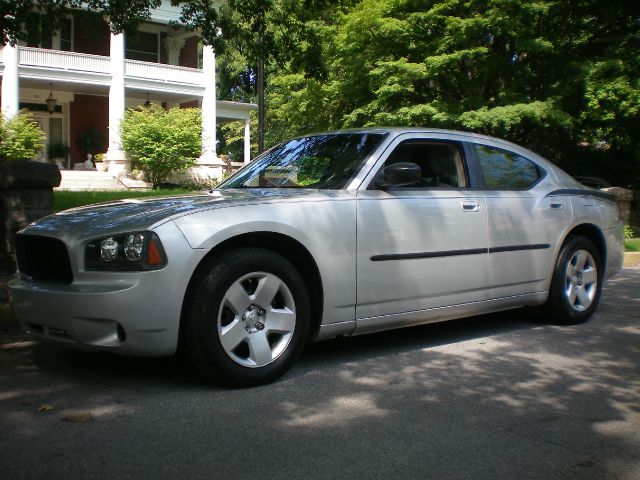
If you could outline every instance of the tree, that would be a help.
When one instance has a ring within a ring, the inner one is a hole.
[[[320,40],[320,63],[325,73],[319,76],[291,60],[271,76],[267,90],[268,130],[278,138],[325,129],[374,125],[398,125],[454,128],[490,134],[516,141],[577,171],[588,166],[570,159],[583,159],[585,149],[604,163],[614,156],[597,153],[615,151],[618,157],[637,158],[640,118],[637,105],[639,84],[640,2],[585,0],[578,2],[546,0],[437,0],[429,3],[410,0],[363,0],[335,8],[332,16],[319,13],[310,21]],[[625,162],[626,173],[632,163]]]
[[[44,15],[51,30],[59,29],[62,17],[71,9],[77,9],[92,10],[107,16],[112,30],[117,33],[134,30],[142,21],[150,18],[150,11],[161,4],[161,0],[129,0],[125,1],[113,0],[10,0],[0,2],[0,47],[9,44],[15,45],[18,40],[24,40],[40,33],[36,25],[29,21],[30,15],[34,11]]]

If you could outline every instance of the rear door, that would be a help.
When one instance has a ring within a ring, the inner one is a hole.
[[[488,283],[487,298],[493,299],[543,291],[547,290],[553,264],[556,244],[566,226],[570,224],[572,216],[571,204],[567,199],[556,197],[550,198],[545,196],[546,191],[544,187],[546,172],[534,162],[523,155],[492,145],[470,142],[469,148],[481,174],[481,180],[484,184],[488,219],[488,241],[489,249],[487,277]]]
[[[473,188],[473,183],[469,176],[463,143],[425,134],[401,135],[387,149],[359,192],[357,202],[357,315],[359,332],[392,327],[394,314],[404,314],[398,322],[411,323],[428,315],[425,310],[477,301],[485,299],[487,255],[487,211],[482,192]],[[414,162],[422,168],[422,179],[416,184],[384,189],[374,186],[385,166],[402,161]],[[378,318],[368,329],[360,319]]]

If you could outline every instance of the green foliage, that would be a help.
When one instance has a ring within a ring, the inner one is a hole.
[[[624,238],[625,240],[634,238],[639,237],[640,237],[640,229],[634,227],[630,225],[625,225],[624,228]]]
[[[335,2],[291,2],[272,0],[263,18],[268,47],[266,117],[266,144],[273,145],[288,137],[329,129],[377,125],[422,126],[471,130],[506,138],[528,147],[583,174],[601,173],[603,164],[628,183],[640,175],[640,2],[585,0],[578,2],[547,0],[437,0],[429,3],[412,0],[358,0]],[[227,38],[226,49],[217,57],[221,65],[231,66],[231,73],[218,80],[221,97],[255,101],[255,30],[246,26],[248,38]],[[603,175],[615,181],[615,174]],[[232,2],[240,9],[243,2]]]
[[[625,251],[630,252],[640,252],[640,239],[626,239],[624,243],[625,247]]]
[[[244,162],[244,121],[236,121],[219,124],[218,139],[219,137],[218,153],[222,156],[227,156],[231,162]],[[257,137],[257,115],[255,111],[252,111],[250,117],[251,121],[250,126],[250,137],[252,141],[251,146],[251,158],[253,158],[258,154],[256,141]]]
[[[130,160],[144,173],[145,179],[155,187],[165,182],[171,174],[181,171],[194,165],[201,152],[201,114],[200,109],[173,109],[165,110],[155,104],[148,108],[127,111],[121,126],[123,148]]]
[[[29,160],[34,159],[39,152],[43,150],[45,137],[42,131],[27,112],[21,112],[20,114],[9,119],[0,116],[0,162],[10,160]]]

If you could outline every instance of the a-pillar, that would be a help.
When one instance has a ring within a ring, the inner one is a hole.
[[[125,68],[124,35],[111,33],[110,45],[111,83],[109,93],[109,124],[108,128],[109,144],[106,159],[109,165],[108,169],[110,173],[118,174],[126,170],[127,166],[125,155],[122,149],[120,129],[125,110],[125,85],[124,78]]]
[[[4,69],[2,77],[1,100],[1,107],[2,115],[6,118],[10,118],[18,114],[19,108],[19,73],[18,69],[19,63],[19,50],[18,46],[12,46],[7,44],[0,52],[4,65]]]
[[[251,149],[250,132],[250,119],[246,119],[244,127],[244,164],[250,163],[251,159],[251,154],[250,147]]]
[[[212,47],[205,45],[203,48],[203,75],[205,86],[202,102],[202,153],[196,166],[192,169],[192,173],[198,177],[205,179],[222,178],[223,168],[224,162],[218,158],[216,148],[217,148],[216,131],[217,122],[216,115],[216,75],[215,54]]]

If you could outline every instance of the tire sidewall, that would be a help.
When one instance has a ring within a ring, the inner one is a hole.
[[[604,276],[602,260],[598,251],[592,242],[586,238],[581,236],[571,236],[565,243],[562,248],[555,266],[550,292],[550,305],[554,319],[559,323],[566,324],[572,324],[581,323],[587,320],[594,312],[598,306],[603,284]],[[568,264],[578,250],[585,250],[593,257],[597,271],[597,285],[595,294],[591,305],[583,311],[577,311],[571,305],[565,293],[565,277]]]
[[[310,309],[307,291],[303,279],[293,265],[283,257],[271,251],[257,248],[230,251],[210,262],[208,270],[198,286],[188,319],[188,338],[190,354],[199,370],[208,377],[230,386],[241,387],[253,386],[271,382],[285,373],[298,358],[306,342],[309,330]],[[218,331],[218,317],[220,306],[227,291],[231,285],[243,276],[253,272],[261,272],[274,274],[282,280],[289,289],[294,299],[296,316],[296,325],[291,339],[285,350],[277,359],[265,366],[252,368],[240,365],[230,358],[222,346]]]

